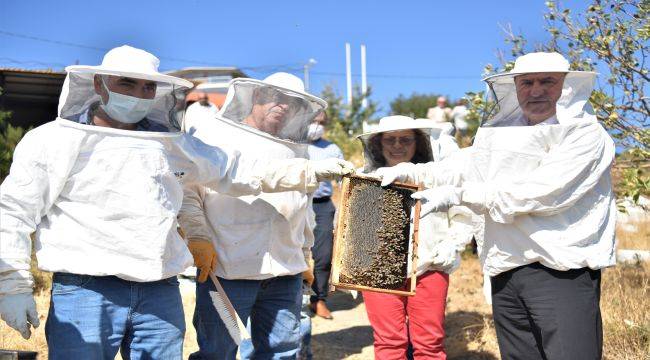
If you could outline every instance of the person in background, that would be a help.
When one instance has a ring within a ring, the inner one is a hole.
[[[326,300],[329,290],[329,280],[330,276],[333,242],[334,219],[336,210],[331,198],[332,192],[332,185],[330,181],[320,182],[318,189],[313,193],[313,209],[316,216],[316,226],[314,230],[314,245],[312,249],[312,254],[314,261],[314,280],[312,287],[315,294],[310,297],[310,308],[316,315],[326,319],[332,319],[332,315],[326,304]],[[328,118],[324,111],[317,115],[313,123],[309,125],[308,136],[310,143],[308,148],[309,158],[313,160],[321,160],[331,158],[343,159],[343,154],[337,145],[322,138],[324,133]]]
[[[451,109],[447,105],[447,101],[445,97],[441,96],[437,98],[436,106],[428,109],[426,117],[438,123],[442,123],[450,121],[451,117]]]
[[[451,117],[452,121],[457,133],[457,136],[461,137],[466,135],[468,130],[468,124],[465,118],[468,115],[469,111],[467,107],[467,100],[463,98],[457,101],[456,106],[452,109],[451,113]]]
[[[459,265],[461,252],[472,237],[471,212],[463,208],[455,208],[450,211],[431,213],[421,218],[419,224],[418,259],[416,264],[409,264],[409,274],[413,265],[417,269],[416,295],[412,296],[403,296],[367,291],[362,292],[369,320],[373,329],[375,359],[406,359],[410,341],[414,359],[446,359],[444,344],[444,322],[449,276]],[[374,130],[359,136],[364,145],[364,155],[365,165],[362,172],[373,176],[375,170],[381,167],[389,167],[404,163],[427,163],[434,160],[430,138],[430,134],[436,138],[440,136],[441,129],[432,129],[428,122],[417,121],[409,117],[397,115],[382,118]],[[443,152],[448,153],[459,148],[452,142],[440,143],[452,148]]]

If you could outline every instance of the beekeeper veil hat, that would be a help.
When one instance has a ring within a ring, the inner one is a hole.
[[[222,119],[246,126],[252,130],[281,139],[299,143],[308,142],[307,134],[309,126],[317,115],[327,107],[327,103],[323,100],[306,92],[302,80],[291,74],[280,72],[269,76],[262,81],[248,78],[238,78],[231,81],[224,104],[217,116]]]
[[[363,143],[364,153],[364,172],[371,172],[380,167],[388,166],[383,154],[382,136],[395,131],[408,130],[413,130],[416,149],[414,156],[410,161],[414,163],[425,163],[433,160],[433,156],[431,142],[431,136],[437,136],[441,133],[441,129],[436,127],[432,122],[427,121],[415,120],[411,117],[399,115],[394,115],[381,118],[378,124],[369,127],[366,132],[357,136]],[[393,139],[396,141],[402,141],[398,139]]]
[[[184,101],[185,93],[194,85],[189,81],[158,72],[159,59],[146,51],[125,45],[113,49],[106,53],[101,64],[97,66],[75,65],[66,67],[67,76],[65,80],[59,102],[58,113],[60,118],[76,121],[79,117],[90,109],[100,106],[115,120],[125,122],[134,122],[141,121],[140,117],[158,125],[153,128],[179,132],[184,110]],[[132,80],[146,80],[145,86],[150,95],[143,99],[137,96],[132,96],[109,89],[107,84],[111,81],[121,81],[123,86],[128,86],[128,83],[136,83]],[[103,88],[109,99],[105,102],[98,93]]]
[[[520,75],[535,73],[565,73],[560,97],[556,103],[556,116],[560,124],[573,122],[588,117],[595,118],[588,101],[595,83],[597,73],[586,71],[569,71],[569,62],[561,54],[553,52],[536,52],[521,56],[516,59],[514,67],[511,71],[490,76],[484,79],[488,87],[488,106],[491,110],[488,118],[483,121],[481,126],[497,127],[502,126],[525,125],[526,121],[518,100],[515,78]]]

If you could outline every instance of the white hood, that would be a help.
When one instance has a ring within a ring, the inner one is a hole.
[[[186,91],[194,85],[190,82],[183,79],[163,74],[158,72],[159,60],[153,55],[142,50],[127,46],[123,46],[111,50],[105,56],[101,65],[96,66],[78,65],[66,67],[67,75],[63,85],[58,107],[58,114],[60,118],[77,122],[93,106],[97,106],[101,101],[100,96],[95,92],[94,81],[95,75],[106,75],[150,80],[156,82],[156,93],[150,110],[144,119],[159,126],[152,126],[158,131],[179,131],[185,104],[184,99]]]
[[[324,100],[304,92],[304,87],[301,80],[290,74],[277,73],[262,81],[254,79],[242,78],[235,79],[231,81],[225,101],[217,116],[222,120],[245,125],[255,132],[267,137],[272,137],[297,143],[308,143],[307,132],[308,128],[318,113],[325,110],[327,104]],[[252,115],[254,105],[259,103],[259,99],[278,97],[288,102],[286,117],[281,122],[276,131],[269,131],[250,125],[248,121]]]
[[[484,79],[488,87],[488,104],[493,105],[496,112],[481,126],[495,127],[519,124],[524,115],[518,101],[514,80],[516,76],[525,74],[550,72],[566,74],[563,83],[561,96],[556,104],[556,116],[559,123],[564,124],[587,120],[592,121],[597,120],[588,101],[593,89],[597,73],[581,71],[570,71],[568,62],[558,53],[532,53],[518,58],[512,71],[491,76]]]

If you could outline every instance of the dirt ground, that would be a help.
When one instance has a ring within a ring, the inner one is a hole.
[[[472,256],[468,256],[461,264],[460,268],[451,275],[448,297],[446,328],[446,346],[449,359],[498,359],[498,352],[494,330],[491,324],[491,307],[485,303],[482,292],[482,280],[478,260]],[[333,321],[312,316],[312,350],[315,360],[336,360],[340,359],[355,360],[374,359],[372,330],[369,324],[361,295],[356,300],[348,292],[334,292],[329,296],[328,303],[334,317]],[[193,287],[185,285],[183,289],[187,327],[184,354],[184,358],[197,349],[195,332],[191,324],[191,316],[194,306]]]
[[[478,261],[471,257],[462,262],[461,268],[450,276],[446,325],[446,346],[449,359],[498,359],[498,352],[493,327],[491,327],[491,317],[490,306],[485,303],[482,293],[482,279]],[[329,321],[318,317],[312,317],[312,348],[315,359],[352,359],[356,360],[374,359],[372,331],[365,312],[365,306],[361,298],[355,299],[348,293],[336,292],[330,295],[328,302],[335,318]]]

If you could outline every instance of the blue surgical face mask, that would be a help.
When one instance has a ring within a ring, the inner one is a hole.
[[[108,94],[108,102],[99,106],[113,119],[120,122],[132,124],[141,121],[149,112],[153,104],[154,99],[146,99],[125,95],[110,91],[102,78],[102,83]]]

